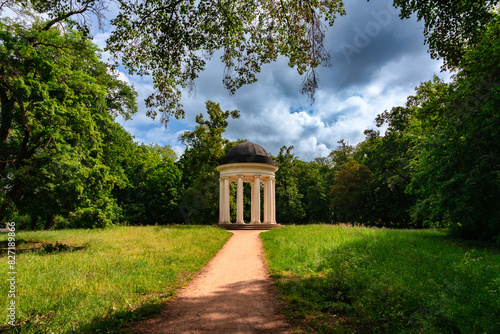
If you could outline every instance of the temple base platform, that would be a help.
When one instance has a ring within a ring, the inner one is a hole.
[[[277,224],[267,224],[260,223],[256,224],[216,224],[215,226],[226,229],[227,230],[268,230],[285,227],[283,225]]]

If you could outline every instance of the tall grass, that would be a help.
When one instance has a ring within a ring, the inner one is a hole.
[[[455,241],[439,231],[374,229],[358,227],[317,225],[313,226],[293,226],[261,234],[270,271],[286,304],[286,314],[299,328],[296,332],[336,333],[500,333],[500,252],[496,249]]]
[[[122,332],[121,328],[131,321],[159,311],[160,306],[173,297],[177,288],[189,281],[215,254],[229,238],[230,233],[220,229],[209,227],[120,227],[101,230],[71,230],[16,233],[19,248],[37,242],[51,243],[40,250],[20,253],[16,256],[17,264],[17,324],[14,332],[25,333],[76,333]],[[6,275],[7,267],[6,254],[2,254],[2,263],[0,291],[1,309],[7,310],[7,292]],[[5,310],[0,316],[6,319],[7,314]],[[0,241],[7,239],[3,234]]]

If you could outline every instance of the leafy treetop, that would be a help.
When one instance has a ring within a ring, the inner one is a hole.
[[[461,60],[467,49],[480,41],[482,29],[493,19],[493,10],[500,0],[463,0],[459,1],[453,0],[394,0],[394,5],[401,8],[401,18],[408,18],[416,12],[418,20],[424,20],[424,29],[425,41],[429,46],[429,51],[433,59],[443,59],[444,62],[443,69],[454,69],[460,66]]]

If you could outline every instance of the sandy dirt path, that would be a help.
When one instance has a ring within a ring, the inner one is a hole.
[[[259,236],[260,231],[233,231],[233,235],[217,254],[189,285],[180,291],[177,298],[172,302],[156,317],[143,322],[133,329],[133,333],[190,333],[194,334],[203,333],[267,333],[271,334],[288,333],[288,325],[278,312],[275,291],[264,262],[262,247],[262,243]]]

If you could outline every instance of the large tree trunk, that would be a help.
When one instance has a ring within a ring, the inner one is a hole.
[[[10,163],[14,164],[15,162],[14,170],[22,167],[25,163],[24,161],[33,155],[34,150],[29,151],[29,145],[31,137],[31,132],[26,121],[26,112],[23,103],[17,104],[20,109],[21,120],[21,124],[24,131],[24,135],[19,152],[18,152],[16,157],[12,159]],[[10,126],[4,125],[3,118],[5,114],[8,119],[10,116],[10,122],[12,122],[12,111],[9,115],[6,105],[3,103],[6,97],[3,91],[1,94],[2,108],[2,118],[1,131],[5,131],[5,137],[0,137],[0,147],[2,150],[0,153],[0,177],[5,179],[9,162],[8,152],[4,151],[10,130]],[[18,202],[21,197],[22,191],[24,187],[24,182],[20,181],[14,176],[9,176],[14,178],[14,184],[12,189],[7,193],[7,199],[0,208],[0,221],[4,219],[8,208],[12,205]],[[3,129],[7,127],[9,128],[7,130]]]
[[[9,99],[5,91],[1,91],[0,94],[1,107],[0,138],[0,143],[6,143],[8,139],[10,133],[10,129],[12,125],[13,115],[15,104],[12,99]]]
[[[48,214],[45,222],[44,229],[45,230],[47,230],[53,227],[54,225],[55,217],[56,216],[52,214]]]
[[[18,182],[16,182],[11,190],[12,191],[9,191],[7,195],[7,199],[4,204],[0,207],[0,221],[1,221],[5,218],[5,214],[8,208],[13,204],[18,201],[21,195],[22,191],[24,187],[24,183]]]
[[[7,149],[7,143],[10,133],[10,129],[12,125],[14,105],[16,105],[10,100],[9,100],[5,92],[1,90],[0,95],[1,104],[0,119],[0,178],[4,178],[7,177],[6,173],[10,156],[9,152]]]
[[[37,229],[38,217],[39,216],[32,216],[31,218],[30,229],[34,231],[35,230]]]

